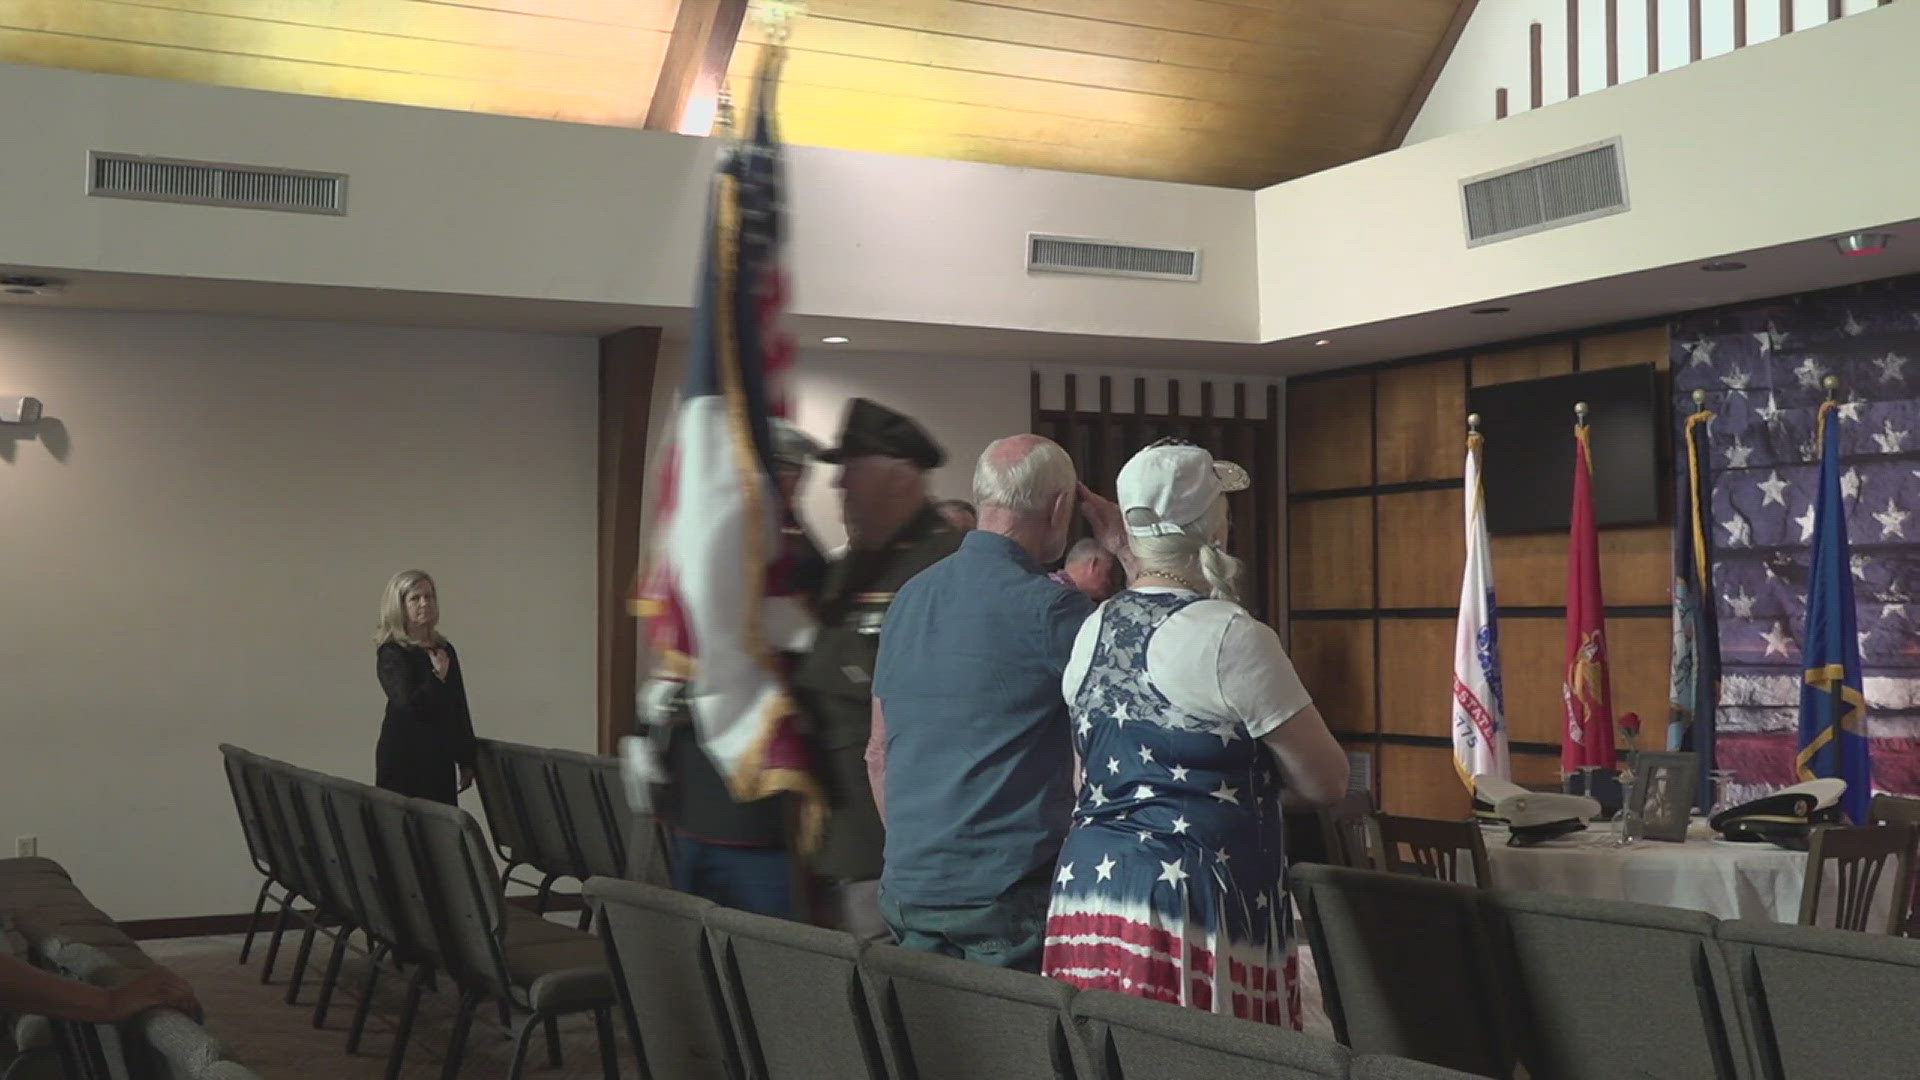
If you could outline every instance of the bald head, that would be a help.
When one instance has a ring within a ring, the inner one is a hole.
[[[1012,537],[1043,564],[1058,559],[1066,544],[1068,523],[1077,500],[1078,481],[1070,458],[1058,444],[1037,434],[1018,434],[998,440],[988,446],[979,459],[974,476],[974,497],[980,511],[979,529]]]

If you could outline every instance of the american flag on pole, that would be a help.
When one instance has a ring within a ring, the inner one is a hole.
[[[781,263],[783,164],[772,113],[783,48],[772,45],[765,53],[745,134],[730,147],[714,178],[694,332],[682,394],[659,487],[658,521],[650,563],[633,611],[646,619],[655,687],[682,684],[696,734],[735,798],[744,802],[787,791],[801,797],[801,846],[808,849],[824,824],[825,803],[778,653],[803,645],[813,626],[801,598],[787,594],[780,524],[783,512],[773,478],[770,420],[788,410],[781,378],[793,359],[793,342],[778,326],[787,298]]]
[[[1476,431],[1468,436],[1465,466],[1465,531],[1466,551],[1457,624],[1452,686],[1452,733],[1456,770],[1470,791],[1477,774],[1510,778],[1508,739],[1505,723],[1494,587],[1480,467],[1483,438]]]

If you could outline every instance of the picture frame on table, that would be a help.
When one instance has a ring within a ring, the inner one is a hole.
[[[1629,805],[1639,811],[1642,825],[1641,834],[1647,839],[1678,842],[1686,840],[1694,805],[1697,782],[1697,755],[1690,752],[1643,752],[1635,755],[1633,784]]]

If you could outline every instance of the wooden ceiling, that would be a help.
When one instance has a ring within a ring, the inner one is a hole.
[[[781,109],[783,133],[793,143],[1245,188],[1262,186],[1364,157],[1391,146],[1472,2],[1459,0],[811,0],[793,27]],[[731,37],[727,20],[692,15],[738,7],[740,0],[0,0],[0,60],[345,98],[616,125],[645,126],[657,93],[672,93],[675,113],[701,63],[725,56],[727,40],[686,43],[689,32]],[[764,46],[764,33],[750,19],[733,51],[726,76],[741,98]]]

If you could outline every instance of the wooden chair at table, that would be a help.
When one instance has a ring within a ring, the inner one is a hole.
[[[1872,800],[1869,813],[1869,824],[1887,823],[1920,826],[1920,799],[1877,793]],[[1914,883],[1901,932],[1904,936],[1920,938],[1920,858],[1916,858],[1916,864],[1909,880]]]
[[[1373,839],[1373,817],[1375,809],[1370,792],[1350,791],[1334,804],[1318,812],[1328,864],[1358,869],[1374,869],[1376,862]]]
[[[1387,871],[1476,886],[1483,889],[1492,887],[1492,875],[1479,824],[1471,820],[1453,821],[1378,814],[1374,818],[1378,832],[1381,867]],[[1462,873],[1462,854],[1471,870],[1470,878]]]
[[[1892,863],[1891,898],[1884,932],[1897,935],[1906,923],[1912,888],[1911,875],[1918,832],[1912,824],[1881,824],[1855,827],[1827,826],[1816,828],[1811,835],[1799,920],[1803,926],[1827,926],[1842,930],[1869,931],[1873,904],[1888,867]],[[1837,897],[1830,921],[1820,919],[1821,886],[1830,873],[1835,880]]]

